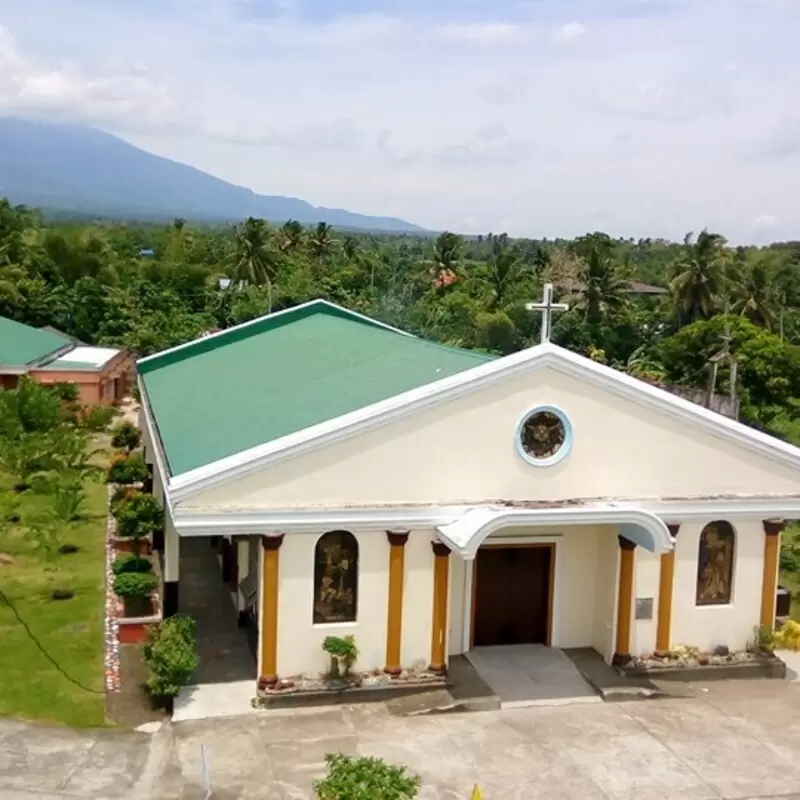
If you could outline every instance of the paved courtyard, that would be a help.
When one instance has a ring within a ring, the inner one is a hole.
[[[276,715],[272,714],[167,725],[153,735],[112,730],[91,735],[0,721],[0,798],[51,800],[63,798],[140,798],[170,800],[201,798],[201,744],[207,751],[214,800],[244,798],[311,798],[311,781],[322,773],[324,754],[333,750],[373,755],[410,766],[424,778],[420,797],[468,800],[473,783],[479,782],[488,800],[521,798],[649,798],[691,800],[695,798],[778,798],[800,800],[800,687],[776,681],[735,682],[697,687],[696,698],[522,709],[432,716],[394,717],[381,705]]]

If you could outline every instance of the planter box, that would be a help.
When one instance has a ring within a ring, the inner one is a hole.
[[[134,548],[133,541],[128,538],[114,536],[112,539],[115,550],[120,553],[134,553]],[[140,555],[152,555],[152,543],[150,539],[141,539],[139,541]]]
[[[645,677],[652,680],[662,680],[695,682],[719,680],[769,678],[784,679],[786,672],[786,665],[777,657],[765,656],[754,661],[690,666],[683,667],[679,666],[657,667],[648,669],[619,667],[618,672],[627,677]]]
[[[272,690],[260,691],[254,701],[254,706],[264,708],[286,708],[334,705],[348,703],[385,702],[392,699],[445,689],[449,687],[449,682],[445,676],[428,681],[398,682],[373,687],[357,686],[342,688],[315,690],[301,690],[290,688],[282,690]]]
[[[138,619],[118,619],[118,641],[122,644],[141,644],[147,641],[151,626],[159,622],[159,618],[151,618],[149,622]]]

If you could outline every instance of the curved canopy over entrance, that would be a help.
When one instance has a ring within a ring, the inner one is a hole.
[[[598,524],[617,525],[620,535],[649,551],[658,554],[671,551],[674,547],[674,540],[666,524],[657,516],[641,509],[619,508],[609,504],[589,506],[539,509],[504,507],[475,507],[469,509],[455,522],[436,526],[440,539],[467,560],[473,560],[485,539],[496,531],[504,528],[554,526],[558,525],[569,526]]]

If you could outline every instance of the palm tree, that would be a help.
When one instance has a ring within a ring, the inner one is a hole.
[[[710,233],[704,229],[694,242],[692,232],[684,238],[685,259],[675,267],[675,275],[670,283],[670,287],[678,316],[691,322],[710,318],[716,310],[725,288],[725,250],[726,240],[719,234]]]
[[[743,272],[732,286],[732,298],[731,311],[747,318],[755,324],[771,329],[775,321],[775,309],[777,302],[774,287],[774,277],[763,258],[750,265],[746,265]]]
[[[580,259],[582,266],[577,296],[576,306],[585,310],[587,323],[594,325],[600,324],[606,316],[619,310],[627,303],[629,287],[629,274],[614,260],[615,242],[605,234],[596,233],[578,238],[573,245],[573,251]]]
[[[336,241],[333,237],[332,232],[333,230],[330,224],[323,222],[319,222],[313,232],[310,239],[309,244],[312,253],[315,257],[319,265],[323,264],[324,259],[334,248]]]
[[[277,262],[269,246],[268,230],[264,220],[249,217],[242,227],[235,228],[235,243],[230,288],[236,288],[242,285],[267,285],[269,296],[269,309],[271,313],[273,283],[277,276]]]
[[[522,268],[522,260],[518,247],[510,245],[507,235],[503,234],[499,237],[493,237],[490,233],[492,249],[489,265],[490,269],[488,280],[493,290],[492,307],[496,308],[502,305],[505,299],[508,289],[515,283],[519,276]]]
[[[282,227],[280,232],[281,234],[279,249],[283,252],[291,252],[299,249],[303,242],[305,234],[305,230],[301,223],[296,220],[288,220]]]

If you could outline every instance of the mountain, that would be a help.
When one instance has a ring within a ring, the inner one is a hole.
[[[115,136],[90,127],[6,117],[0,117],[0,197],[6,196],[12,203],[99,216],[145,219],[180,217],[202,221],[238,221],[250,216],[281,222],[292,219],[308,225],[323,221],[338,227],[393,232],[424,232],[422,228],[396,218],[367,216],[340,209],[316,207],[300,199],[257,194],[246,188],[234,185],[189,166],[144,151]]]

